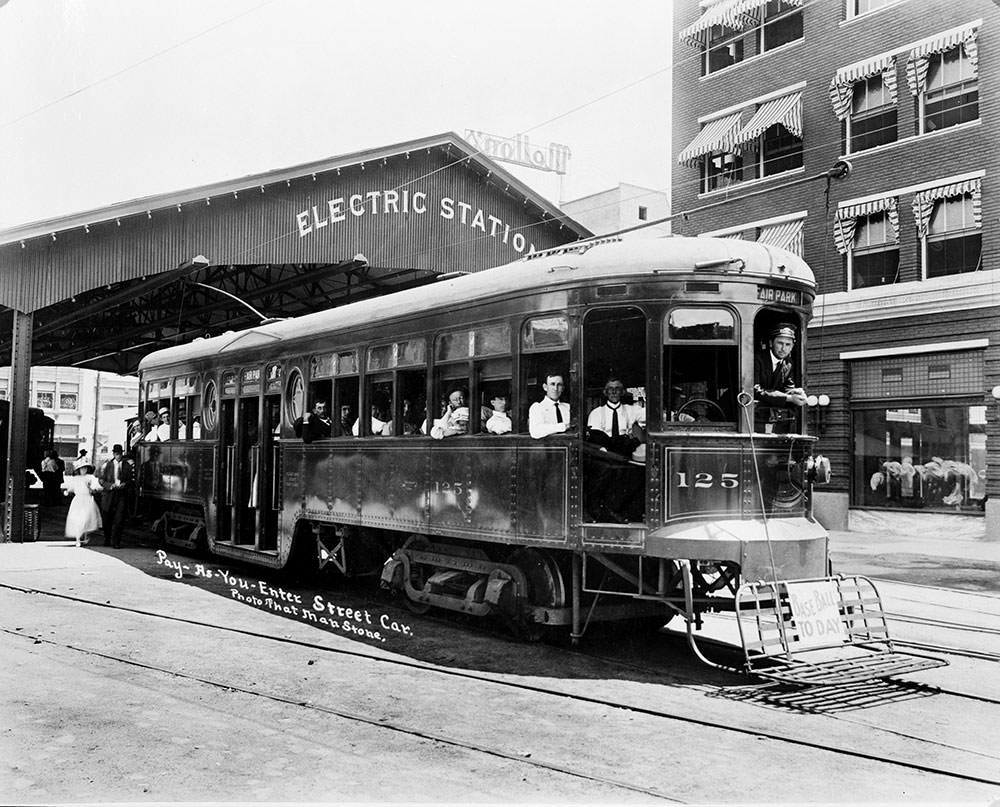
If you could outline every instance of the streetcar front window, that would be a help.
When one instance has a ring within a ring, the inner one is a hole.
[[[738,335],[735,315],[728,308],[678,307],[668,313],[664,343],[664,421],[684,425],[704,423],[721,424],[735,424],[738,388]]]

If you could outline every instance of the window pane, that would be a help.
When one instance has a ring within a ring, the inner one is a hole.
[[[883,409],[855,412],[855,471],[853,504],[863,506],[961,511],[976,511],[982,508],[985,495],[986,458],[986,433],[979,411],[982,407],[957,406]]]
[[[510,327],[506,322],[495,325],[483,326],[476,329],[474,339],[474,351],[476,356],[505,354],[510,352]]]
[[[928,278],[974,271],[980,267],[982,241],[980,232],[967,235],[937,240],[928,240],[927,258],[928,258],[926,275]]]
[[[393,345],[383,345],[369,349],[368,371],[388,369],[392,367],[393,355]]]
[[[453,361],[469,357],[469,349],[470,335],[468,330],[439,335],[437,340],[436,355],[436,361]]]
[[[735,319],[730,311],[718,308],[678,308],[671,311],[668,318],[668,338],[672,340],[732,340],[735,336]]]
[[[852,289],[858,289],[873,286],[891,284],[898,281],[898,273],[899,253],[898,249],[865,252],[852,255]]]
[[[665,353],[664,379],[667,383],[662,395],[665,405],[664,420],[678,424],[736,422],[736,409],[738,350],[736,345],[680,345],[668,347]]]
[[[743,181],[743,160],[742,156],[730,153],[709,155],[702,160],[703,193],[732,185],[739,182]]]
[[[396,366],[412,366],[416,364],[423,364],[426,360],[426,344],[424,340],[420,339],[397,343]]]
[[[887,143],[894,142],[898,139],[897,128],[897,111],[895,107],[881,107],[865,114],[853,116],[851,120],[851,134],[850,151],[856,152],[871,148]]]
[[[744,46],[742,34],[722,26],[714,26],[709,33],[709,40],[703,65],[703,73],[711,73],[742,61],[744,57]]]
[[[790,6],[784,3],[769,2],[767,6],[765,23],[763,27],[763,50],[765,51],[796,40],[802,38],[803,34],[802,10],[795,10],[790,13],[786,13]],[[768,17],[784,14],[784,16],[768,21]]]
[[[338,375],[350,374],[354,374],[358,372],[358,366],[357,353],[353,351],[338,354],[337,359],[337,369],[336,371]]]
[[[934,205],[928,227],[928,234],[932,236],[969,229],[974,226],[974,215],[971,195],[966,195],[937,200]]]
[[[788,132],[782,124],[776,124],[767,130],[763,137],[763,175],[768,176],[801,167],[803,162],[802,140]]]
[[[567,317],[556,316],[533,319],[525,323],[522,335],[522,348],[528,350],[567,346],[569,326]]]

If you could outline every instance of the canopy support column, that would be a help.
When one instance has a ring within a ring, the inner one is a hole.
[[[24,527],[25,480],[27,447],[31,359],[33,332],[33,314],[13,310],[13,319],[10,384],[9,391],[10,408],[7,429],[7,470],[3,541],[22,542]]]

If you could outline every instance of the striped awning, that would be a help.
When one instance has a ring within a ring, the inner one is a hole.
[[[767,129],[776,124],[782,124],[788,132],[800,138],[802,137],[802,124],[801,93],[796,92],[767,102],[761,105],[751,119],[736,136],[736,145],[737,149],[751,146]]]
[[[849,116],[851,111],[855,84],[882,72],[883,81],[890,94],[893,103],[897,103],[896,61],[893,54],[868,60],[838,70],[831,82],[829,92],[832,105],[838,119],[843,120]]]
[[[694,47],[705,47],[705,35],[713,26],[723,26],[736,31],[741,31],[757,23],[757,12],[761,6],[765,5],[768,0],[721,0],[707,9],[697,21],[679,32],[679,39]]]
[[[804,219],[797,219],[763,227],[760,230],[757,241],[761,243],[784,249],[801,257],[803,253],[803,242],[802,235]]]
[[[740,126],[741,114],[739,112],[707,122],[691,142],[678,156],[678,163],[685,164],[691,164],[696,162],[704,155],[716,152],[728,153],[732,151],[735,145],[735,135]]]
[[[723,26],[738,32],[759,24],[759,10],[767,4],[767,0],[720,0],[707,9],[697,21],[679,32],[679,39],[694,47],[700,48],[706,46],[705,35],[713,26]],[[799,7],[803,5],[804,0],[784,0],[787,6]]]
[[[917,229],[919,237],[926,237],[930,216],[936,201],[969,194],[972,198],[972,210],[975,227],[981,229],[982,224],[981,201],[981,179],[975,178],[945,185],[918,192],[913,196],[912,205]]]
[[[973,69],[978,74],[978,30],[974,25],[962,29],[931,38],[915,46],[910,52],[906,67],[907,80],[912,96],[919,96],[926,88],[926,81],[928,69],[928,57],[933,54],[941,53],[950,50],[958,45],[962,45]]]
[[[886,212],[892,229],[893,242],[899,242],[898,201],[896,197],[886,197],[870,201],[842,207],[837,210],[834,222],[834,238],[838,251],[842,254],[849,252],[853,246],[856,226],[858,218],[879,213]]]

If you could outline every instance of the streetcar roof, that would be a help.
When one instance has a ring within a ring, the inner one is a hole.
[[[660,275],[699,273],[780,281],[816,288],[812,271],[801,258],[782,249],[755,242],[717,238],[666,236],[658,238],[598,238],[575,242],[533,254],[507,264],[471,274],[444,278],[431,285],[413,288],[243,330],[159,350],[144,357],[138,366],[141,372],[155,367],[243,349],[264,346],[330,331],[355,329],[381,321],[475,304],[516,291],[521,293],[589,282],[606,281],[656,273]]]

